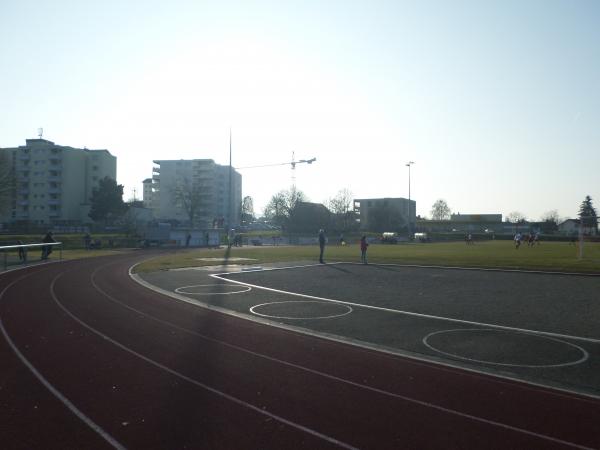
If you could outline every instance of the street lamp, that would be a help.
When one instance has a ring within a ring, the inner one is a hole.
[[[408,168],[408,200],[407,222],[408,238],[410,241],[411,237],[411,229],[410,212],[411,190],[411,166],[416,163],[412,161],[409,161],[409,162],[405,164]]]

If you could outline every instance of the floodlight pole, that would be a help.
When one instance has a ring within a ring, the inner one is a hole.
[[[230,127],[229,146],[229,184],[229,191],[228,196],[229,198],[227,224],[227,236],[229,236],[232,224],[231,222],[232,218],[233,199],[232,198],[233,193],[232,182],[232,169],[233,171],[232,164],[232,136],[231,129]]]
[[[405,164],[408,168],[408,193],[407,224],[408,236],[409,242],[411,239],[411,222],[410,218],[411,186],[411,165],[415,164],[415,162],[411,161]]]

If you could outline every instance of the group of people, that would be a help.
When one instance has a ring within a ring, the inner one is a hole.
[[[325,231],[322,229],[319,230],[318,238],[320,250],[319,262],[324,265],[324,261],[323,257],[327,239],[326,240]],[[366,235],[363,235],[360,240],[361,260],[362,264],[368,264],[367,259],[367,249],[369,245],[367,241]],[[342,234],[339,241],[340,245],[347,245]]]
[[[540,242],[539,237],[539,232],[535,233],[529,233],[525,235],[523,235],[519,232],[517,232],[514,238],[515,246],[516,249],[519,249],[520,246],[523,241],[529,246],[534,246],[537,242],[538,246]]]

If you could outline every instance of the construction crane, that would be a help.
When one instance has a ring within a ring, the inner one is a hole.
[[[295,186],[296,182],[296,175],[295,170],[297,164],[303,164],[301,163],[311,164],[316,161],[316,158],[314,157],[310,159],[303,159],[296,161],[295,158],[295,151],[292,154],[292,161],[287,162],[259,165],[252,166],[238,167],[234,168],[237,170],[242,169],[248,169],[269,167],[290,165],[292,170],[292,185]]]

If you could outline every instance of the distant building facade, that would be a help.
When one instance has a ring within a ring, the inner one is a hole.
[[[231,215],[231,221],[230,226],[239,225],[241,218],[242,184],[242,178],[239,173],[230,167],[217,164],[211,159],[195,159],[193,160],[155,160],[153,169],[151,199],[151,206],[157,219],[164,221],[176,220],[181,223],[189,223],[189,216],[185,206],[178,201],[176,191],[182,190],[200,198],[194,221],[194,225],[204,228],[211,228],[216,223],[226,224]]]
[[[558,229],[559,233],[570,236],[579,235],[580,231],[586,236],[596,236],[596,230],[594,226],[588,226],[584,225],[581,230],[581,223],[580,219],[566,219],[558,225]]]
[[[450,220],[452,222],[458,222],[463,223],[467,222],[476,223],[498,223],[502,222],[502,214],[452,214]]]
[[[153,205],[153,182],[152,178],[148,178],[142,181],[143,186],[142,199],[144,207],[152,209]]]
[[[116,180],[116,158],[107,150],[99,150],[81,149],[59,145],[44,139],[26,139],[26,145],[12,148],[0,148],[0,152],[9,158],[15,177],[15,185],[12,197],[12,207],[0,217],[0,222],[31,224],[40,226],[49,225],[79,225],[93,222],[88,216],[92,191],[96,187],[101,179],[107,176]]]
[[[475,233],[479,232],[492,233],[511,233],[513,225],[506,222],[502,222],[502,214],[459,214],[451,214],[450,220],[437,220],[417,219],[417,230],[424,232],[471,232]]]
[[[354,212],[359,223],[360,230],[367,231],[397,231],[401,229],[406,229],[409,224],[411,230],[415,230],[416,220],[416,201],[403,198],[372,198],[368,199],[354,199]]]

